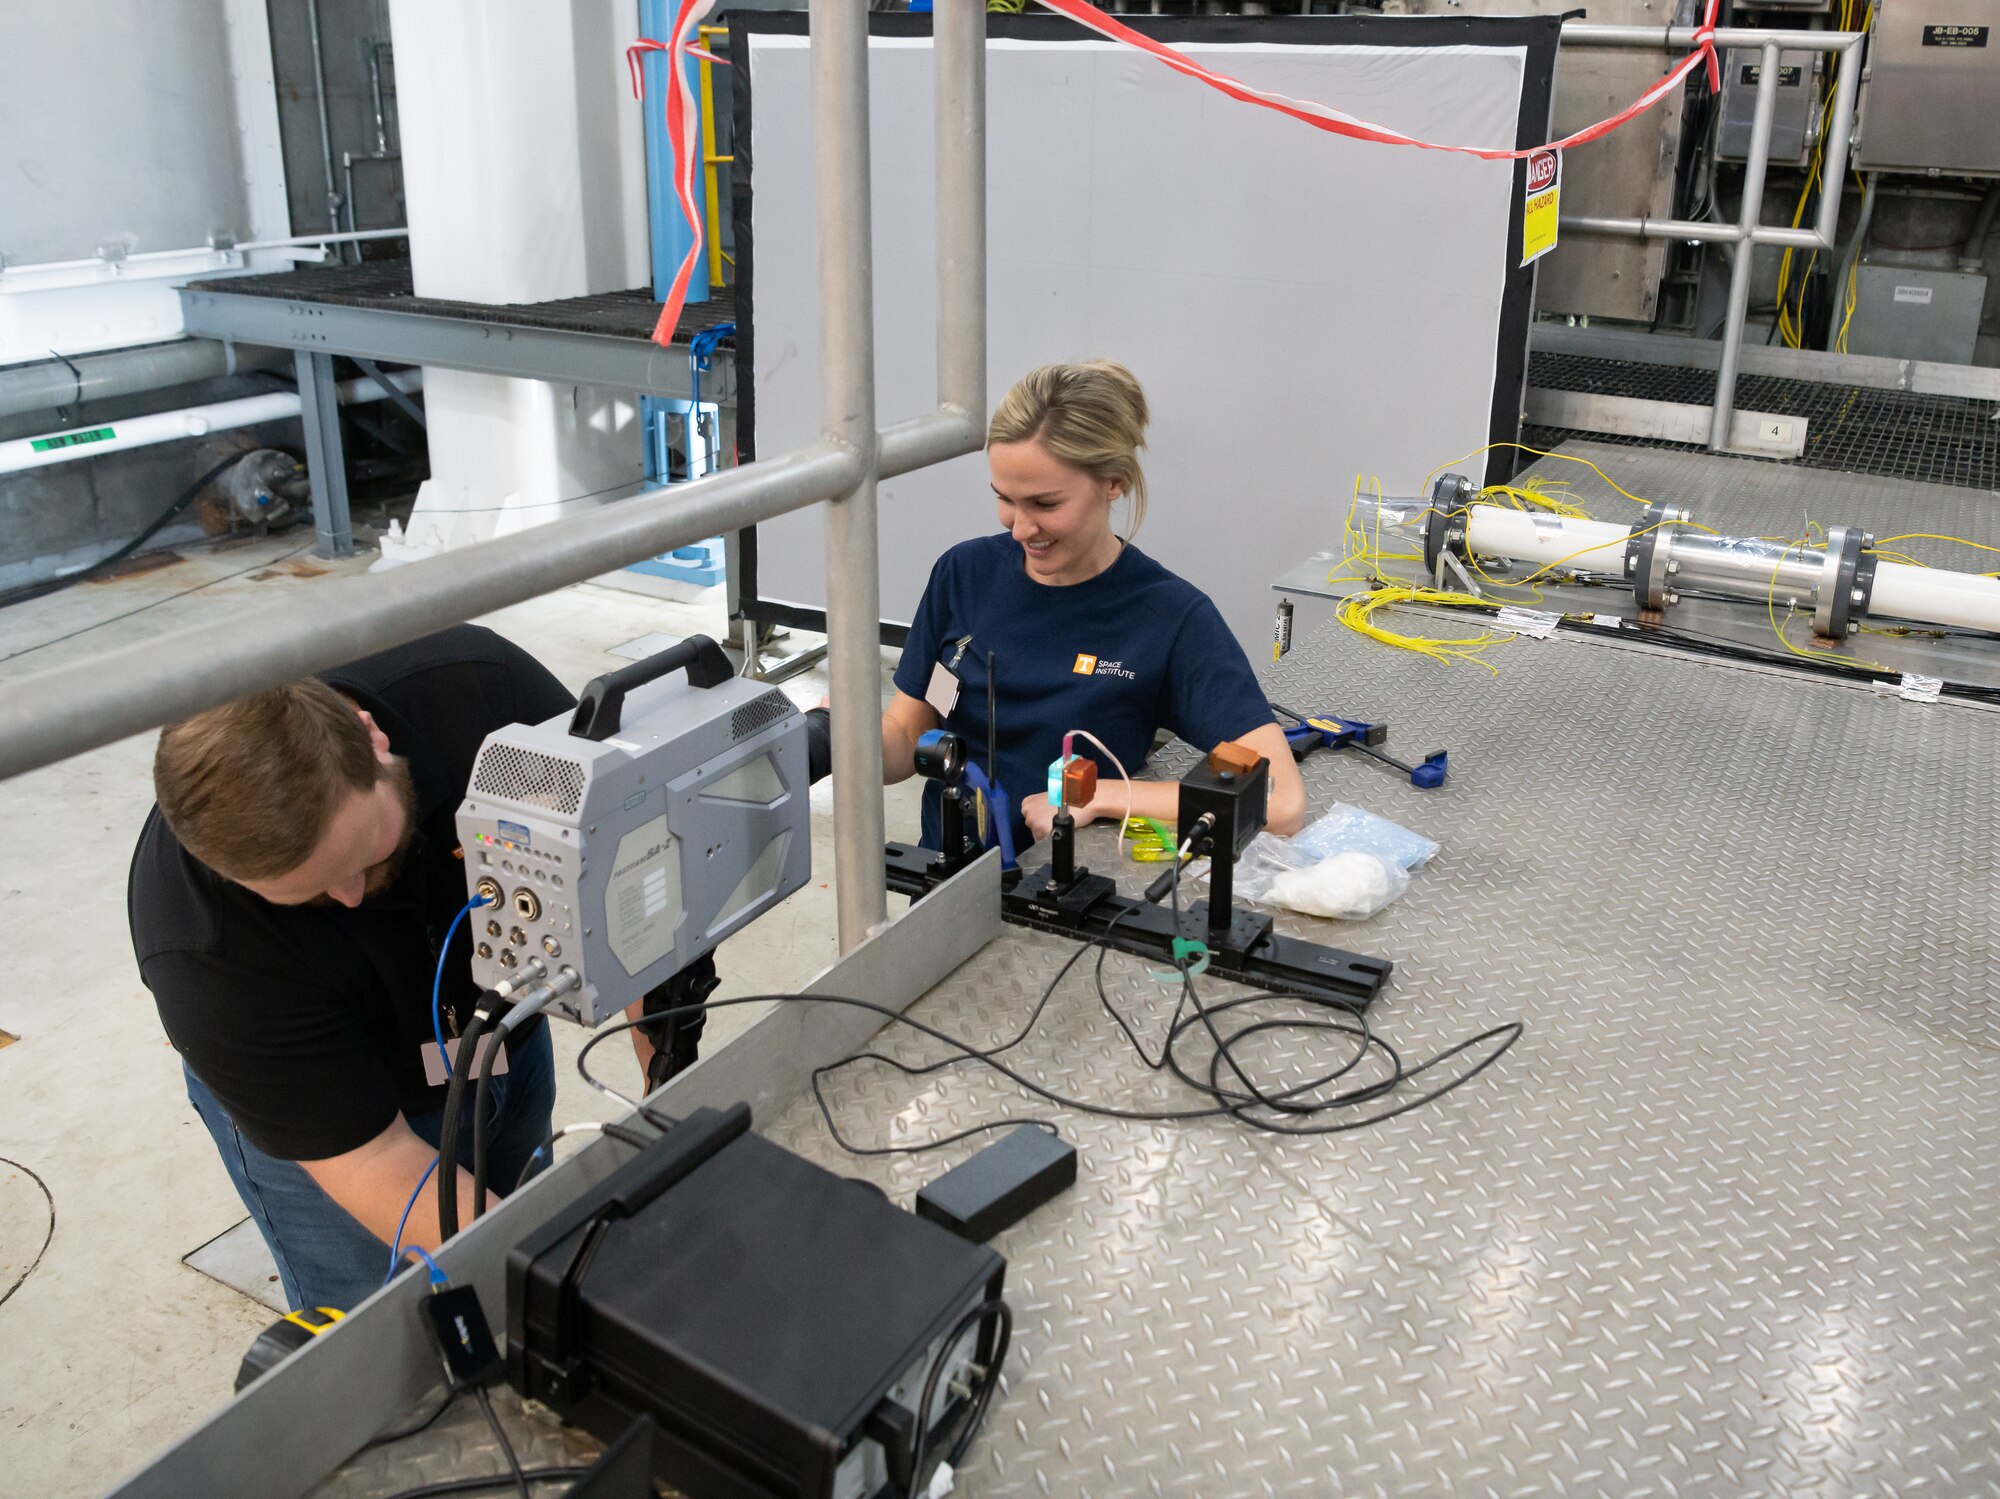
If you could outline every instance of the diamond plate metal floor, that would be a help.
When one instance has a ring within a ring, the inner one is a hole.
[[[1450,786],[1421,793],[1366,760],[1322,753],[1307,763],[1313,806],[1353,800],[1439,839],[1444,848],[1401,900],[1367,924],[1282,919],[1287,928],[1397,961],[1371,1022],[1413,1059],[1508,1018],[1527,1033],[1496,1066],[1442,1101],[1359,1134],[1285,1141],[1209,1120],[1168,1126],[1055,1115],[1082,1155],[1078,1185],[1000,1238],[1017,1324],[1003,1395],[958,1480],[962,1495],[1974,1495],[2000,1492],[2000,1008],[1992,994],[2000,887],[2000,711],[1964,704],[1919,705],[1814,680],[1562,636],[1512,650],[1501,675],[1439,667],[1335,631],[1309,639],[1266,675],[1278,699],[1395,723],[1394,751],[1452,750]],[[914,1080],[867,1063],[828,1082],[839,1128],[859,1143],[913,1143],[983,1119],[1053,1113],[980,1068]],[[1187,1095],[1131,1058],[1078,964],[1015,1061],[1052,1089],[1120,1106],[1185,1106]],[[971,1041],[1010,1038],[1072,949],[1057,939],[1012,929],[912,1012]],[[360,1458],[318,1492],[353,1499],[503,1465],[467,1403],[430,1434]],[[972,1148],[867,1160],[840,1151],[808,1097],[762,1127],[776,1141],[901,1200]],[[1154,1045],[1173,1001],[1136,959],[1110,957],[1106,986]],[[584,1457],[590,1444],[508,1399],[503,1411],[536,1462]],[[934,1043],[891,1032],[875,1044],[908,1061],[940,1056]],[[1318,1053],[1294,1041],[1267,1064],[1303,1078]],[[1110,831],[1085,829],[1086,858],[1108,869]]]
[[[1083,1160],[1078,1186],[1000,1239],[1019,1322],[1004,1396],[960,1483],[965,1494],[1828,1495],[2000,1492],[2000,1172],[2000,1018],[1992,998],[2000,811],[1988,768],[2000,753],[2000,714],[1961,705],[1922,706],[1764,672],[1553,639],[1514,652],[1501,678],[1428,664],[1337,635],[1316,639],[1269,673],[1274,696],[1393,720],[1402,750],[1453,749],[1452,785],[1422,794],[1359,759],[1321,756],[1310,765],[1314,805],[1353,799],[1439,838],[1445,849],[1399,903],[1369,924],[1295,923],[1399,964],[1373,1021],[1411,1055],[1511,1017],[1529,1029],[1507,1058],[1450,1098],[1373,1130],[1311,1142],[1258,1137],[1229,1124],[1140,1125],[1062,1116]],[[962,1069],[919,1083],[867,1066],[829,1084],[840,1127],[867,1142],[907,1142],[1000,1113],[1047,1113],[981,1070]],[[1174,1098],[1116,1039],[1079,964],[1021,1058],[1049,1086],[1112,1103]],[[1068,952],[1059,940],[1013,931],[919,1005],[921,1018],[971,1038],[1008,1036]],[[808,1098],[771,1125],[772,1138],[904,1200],[967,1147],[925,1157],[859,1161],[834,1148]],[[1112,997],[1161,1026],[1171,999],[1131,958],[1109,960]],[[886,1039],[904,1059],[938,1054],[919,1039]]]
[[[359,1453],[330,1478],[312,1490],[312,1499],[386,1499],[426,1485],[447,1484],[484,1472],[499,1475],[485,1490],[505,1493],[513,1488],[505,1459],[472,1396],[462,1394],[420,1434]],[[524,1469],[583,1468],[601,1456],[602,1444],[576,1428],[565,1427],[523,1403],[509,1387],[494,1386],[489,1397]],[[441,1391],[426,1395],[415,1421],[436,1410]]]

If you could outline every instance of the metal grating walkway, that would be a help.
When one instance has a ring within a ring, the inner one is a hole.
[[[1748,374],[1738,379],[1737,408],[1806,418],[1809,425],[1801,466],[2000,490],[2000,403]],[[1547,389],[1703,405],[1712,404],[1716,377],[1713,371],[1540,351],[1530,357],[1530,384]],[[1572,437],[1631,445],[1702,450],[1688,445],[1544,427],[1524,427],[1522,440],[1535,447],[1553,447]]]

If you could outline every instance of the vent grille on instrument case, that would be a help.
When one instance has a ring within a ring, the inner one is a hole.
[[[576,812],[581,802],[584,780],[583,766],[577,762],[506,744],[490,744],[481,755],[472,784],[473,791],[565,814]]]
[[[791,711],[791,704],[783,694],[774,691],[736,710],[731,719],[731,742],[739,741],[774,722]]]

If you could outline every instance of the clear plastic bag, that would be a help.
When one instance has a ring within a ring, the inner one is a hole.
[[[1393,822],[1350,804],[1338,804],[1290,840],[1259,832],[1238,858],[1234,872],[1234,891],[1239,898],[1333,919],[1365,919],[1385,907],[1409,888],[1410,870],[1420,866],[1439,850],[1439,844]]]
[[[1322,859],[1347,851],[1370,854],[1403,871],[1419,868],[1440,850],[1439,843],[1357,806],[1338,803],[1290,840],[1290,846],[1307,861]]]
[[[1293,841],[1278,837],[1266,832],[1259,832],[1239,856],[1233,869],[1233,890],[1239,899],[1262,901],[1275,878],[1307,868],[1313,860],[1295,848]]]

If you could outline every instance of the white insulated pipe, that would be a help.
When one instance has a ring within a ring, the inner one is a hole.
[[[117,451],[204,436],[214,432],[298,416],[301,408],[297,392],[276,392],[99,424],[95,426],[0,442],[0,474],[46,467]],[[342,404],[362,403],[384,399],[385,393],[372,378],[361,378],[340,383],[335,389]],[[414,368],[389,374],[388,381],[405,394],[422,388],[422,369]]]
[[[1583,571],[1623,578],[1625,550],[1633,528],[1610,523],[1527,512],[1494,505],[1476,504],[1467,510],[1467,545],[1475,555],[1500,556],[1544,566],[1557,563]]]
[[[1881,560],[1877,566],[1867,612],[1871,616],[1882,616],[1941,626],[2000,633],[2000,579],[1953,571],[1914,567]]]
[[[1672,545],[1680,585],[1711,590],[1758,604],[1773,598],[1785,604],[1808,606],[1813,602],[1826,566],[1824,548],[1692,534],[1670,524],[1661,528],[1660,545]],[[1471,553],[1543,566],[1551,565],[1623,578],[1631,527],[1476,503],[1466,511],[1466,542]],[[1882,560],[1877,564],[1864,613],[1934,626],[2000,633],[2000,579],[1949,570],[1914,567]]]

